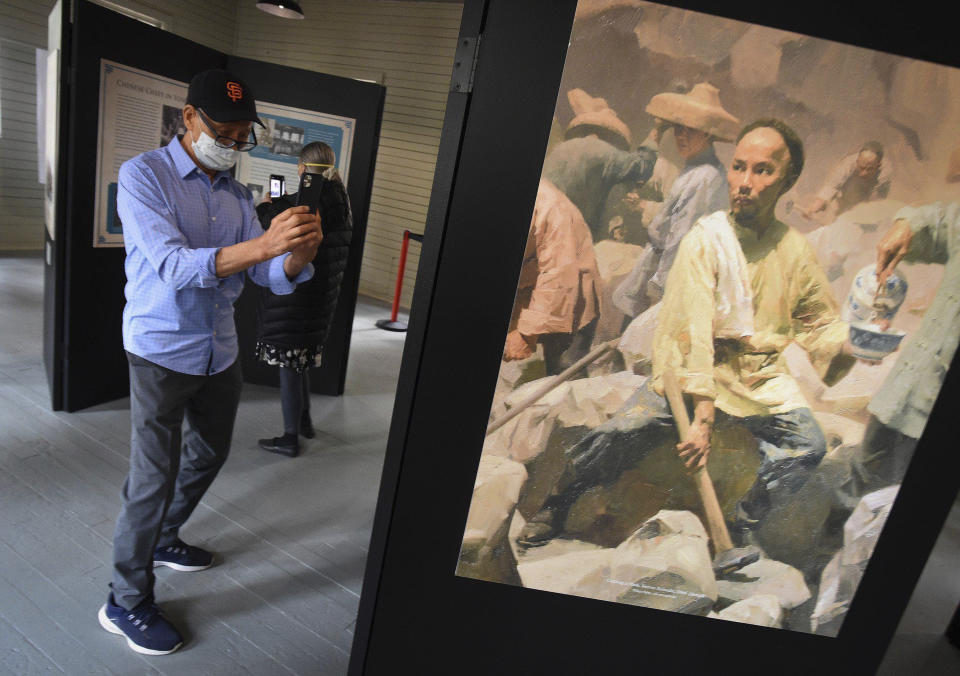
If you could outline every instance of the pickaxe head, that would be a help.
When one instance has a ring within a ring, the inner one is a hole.
[[[716,576],[721,577],[731,572],[735,571],[759,560],[761,552],[756,546],[749,545],[743,547],[735,548],[719,552],[715,557],[713,561],[713,569]]]

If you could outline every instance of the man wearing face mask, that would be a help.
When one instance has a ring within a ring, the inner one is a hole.
[[[154,602],[154,566],[164,565],[180,571],[199,571],[213,564],[212,553],[180,541],[179,531],[213,481],[227,456],[241,390],[241,379],[233,305],[243,288],[243,275],[281,295],[313,276],[312,261],[322,238],[319,219],[305,207],[293,207],[277,215],[267,233],[260,226],[249,191],[228,173],[240,153],[256,146],[252,123],[259,123],[253,96],[243,81],[220,69],[198,73],[190,83],[182,118],[187,132],[162,148],[142,154],[124,163],[119,170],[118,211],[124,224],[126,288],[122,332],[130,366],[131,412],[131,458],[114,536],[114,568],[110,594],[98,617],[105,630],[126,636],[129,647],[144,655],[170,654],[183,643],[179,632],[165,619]]]

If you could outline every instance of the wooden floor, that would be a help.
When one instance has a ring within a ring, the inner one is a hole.
[[[256,439],[280,434],[280,409],[275,389],[245,386],[229,461],[182,533],[185,540],[215,550],[221,563],[205,572],[187,573],[158,568],[156,597],[167,615],[184,631],[188,642],[179,652],[162,658],[138,656],[127,648],[123,639],[101,629],[95,617],[109,590],[112,532],[129,455],[129,411],[126,399],[75,414],[52,413],[42,360],[42,261],[38,258],[0,257],[0,674],[342,674],[346,671],[404,334],[383,332],[373,322],[388,314],[381,306],[363,302],[358,309],[346,395],[340,398],[312,396],[316,435],[300,458],[290,459],[257,450]]]
[[[74,414],[52,413],[42,362],[42,260],[0,256],[0,674],[140,674],[201,675],[343,674],[346,670],[404,335],[376,330],[374,321],[388,314],[382,306],[363,302],[357,312],[346,395],[340,398],[312,397],[317,436],[295,460],[258,451],[255,439],[280,433],[280,413],[275,389],[245,386],[230,459],[182,534],[186,540],[214,549],[221,563],[206,571],[187,574],[159,568],[156,596],[169,617],[185,632],[188,641],[181,651],[166,657],[142,657],[129,650],[122,639],[101,629],[95,615],[105,598],[110,577],[111,539],[129,452],[129,412],[126,400]],[[940,636],[960,598],[960,507],[955,507],[934,551],[879,674],[960,674],[960,654]]]

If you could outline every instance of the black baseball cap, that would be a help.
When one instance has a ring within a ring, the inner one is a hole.
[[[186,102],[200,109],[213,120],[217,122],[252,121],[265,126],[257,116],[254,96],[244,81],[225,70],[213,69],[197,73],[192,79],[189,85]]]

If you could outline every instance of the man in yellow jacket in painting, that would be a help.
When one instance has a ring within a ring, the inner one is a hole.
[[[676,445],[680,457],[691,472],[707,464],[711,435],[716,428],[733,424],[744,425],[757,440],[762,459],[756,483],[738,504],[733,530],[742,534],[757,529],[772,507],[797,492],[826,453],[825,437],[786,365],[782,352],[793,341],[805,350],[824,383],[833,384],[845,375],[855,362],[848,340],[849,326],[841,320],[826,277],[805,237],[774,218],[777,201],[796,181],[803,166],[803,144],[794,131],[777,119],[754,121],[740,132],[727,177],[730,188],[730,208],[701,218],[682,241],[668,278],[653,349],[653,377],[610,419],[568,450],[568,467],[556,492],[527,526],[519,541],[528,546],[542,544],[561,532],[569,507],[590,487],[610,484],[657,446],[676,436],[673,419],[663,395],[663,372],[673,370],[694,412],[688,436]]]

